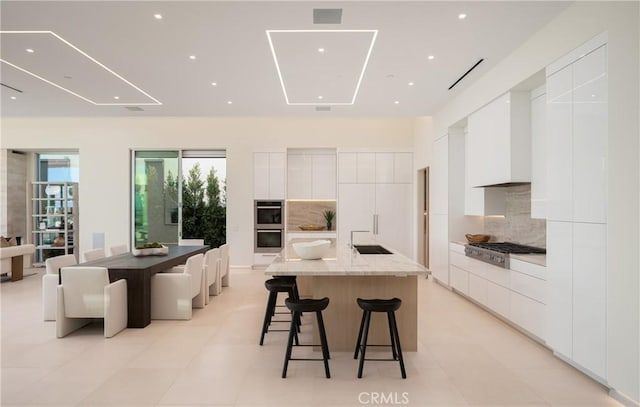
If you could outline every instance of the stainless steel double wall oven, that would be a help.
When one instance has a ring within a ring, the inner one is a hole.
[[[284,207],[284,201],[280,200],[255,200],[254,205],[255,232],[254,235],[254,252],[259,253],[272,253],[281,251],[284,243],[284,220],[285,216]]]

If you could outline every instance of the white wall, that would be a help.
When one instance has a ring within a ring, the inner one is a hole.
[[[640,400],[640,335],[639,298],[640,284],[638,271],[640,267],[638,247],[639,229],[628,225],[639,225],[639,130],[638,113],[640,109],[638,94],[639,85],[639,2],[577,2],[568,8],[477,81],[433,116],[434,135],[441,135],[447,133],[447,128],[493,99],[542,69],[555,60],[601,32],[608,31],[609,69],[609,167],[607,262],[607,329],[608,383],[619,392],[636,401]]]
[[[105,232],[106,246],[129,241],[130,227],[130,149],[197,148],[225,148],[227,152],[227,187],[228,207],[227,233],[231,248],[231,264],[236,265],[251,265],[253,249],[253,149],[277,147],[392,147],[412,148],[413,144],[414,119],[382,119],[360,118],[344,119],[276,118],[213,118],[169,117],[165,118],[2,118],[2,149],[78,149],[80,156],[80,252],[92,247],[92,232]]]

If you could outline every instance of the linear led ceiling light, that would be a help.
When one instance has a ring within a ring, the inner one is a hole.
[[[280,82],[287,105],[311,106],[326,105],[354,105],[363,77],[367,67],[374,44],[379,30],[328,30],[266,30],[267,37],[279,78]],[[346,102],[325,102],[319,103],[318,101],[302,102],[291,102],[289,99],[281,71],[271,35],[273,33],[372,33],[371,40],[353,95],[350,101]]]
[[[82,55],[139,92],[154,102],[141,103],[136,101],[130,102],[108,103],[99,103],[72,91],[62,86],[2,58],[0,58],[0,62],[4,63],[31,76],[41,80],[66,92],[90,103],[99,106],[119,106],[140,105],[162,105],[162,103],[129,81],[80,49],[58,35],[51,31],[0,31],[0,34],[49,34]]]

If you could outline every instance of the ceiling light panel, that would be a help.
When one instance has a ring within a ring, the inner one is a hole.
[[[267,30],[267,36],[286,103],[290,105],[354,105],[361,84],[366,75],[366,69],[377,35],[377,30]],[[317,95],[323,95],[323,102],[318,102]],[[328,51],[322,53],[317,52],[320,47]]]
[[[2,55],[0,61],[3,65],[3,76],[13,76],[18,77],[25,74],[33,78],[44,82],[94,105],[162,105],[159,101],[116,72],[82,50],[51,31],[0,31],[0,45],[2,49]],[[28,47],[39,51],[31,54],[25,52]],[[114,100],[113,94],[120,95],[119,101]],[[70,75],[73,79],[64,79]],[[105,93],[106,88],[109,92]]]

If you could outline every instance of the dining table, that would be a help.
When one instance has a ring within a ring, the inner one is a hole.
[[[136,256],[129,252],[82,263],[75,266],[104,267],[108,269],[110,283],[124,278],[127,282],[127,288],[128,328],[143,328],[150,324],[151,320],[151,277],[157,273],[167,270],[176,265],[184,264],[188,258],[194,255],[205,252],[209,249],[209,245],[188,246],[168,245],[168,254],[164,255]]]

